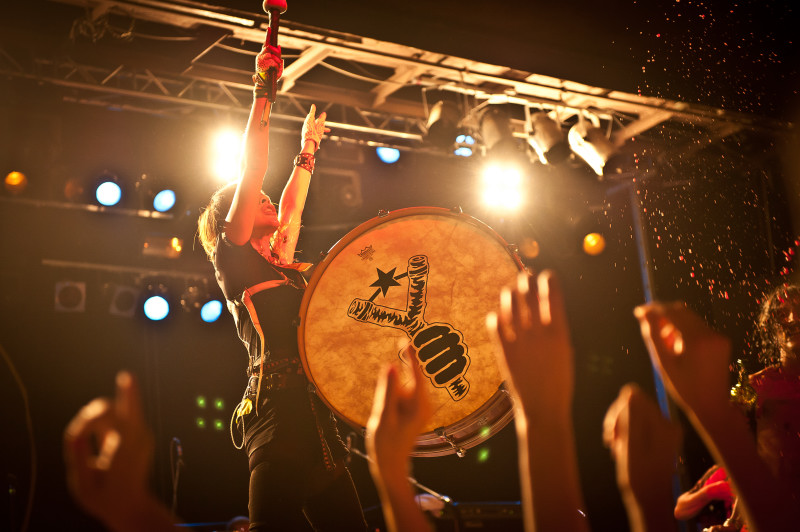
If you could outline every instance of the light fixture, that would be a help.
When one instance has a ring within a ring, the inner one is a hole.
[[[425,140],[431,145],[440,149],[448,149],[453,146],[456,138],[458,125],[461,119],[461,113],[457,104],[451,101],[441,100],[436,102],[430,110],[426,124],[426,131]]]
[[[168,184],[164,179],[147,174],[142,174],[136,183],[136,192],[139,199],[139,205],[140,209],[153,210],[164,213],[170,211],[175,206],[177,199],[177,195],[174,187]]]
[[[168,299],[168,290],[163,284],[152,284],[147,287],[144,303],[142,307],[145,317],[152,321],[162,321],[170,314],[170,305]]]
[[[60,281],[55,284],[55,296],[54,309],[58,312],[85,312],[86,308],[86,283],[82,281]]]
[[[597,176],[603,178],[606,164],[617,152],[617,148],[607,136],[605,132],[599,125],[599,120],[593,115],[589,115],[591,122],[584,117],[585,113],[581,113],[577,123],[570,128],[568,135],[569,144],[573,152],[580,157],[590,166]]]
[[[557,164],[565,160],[570,155],[570,148],[563,131],[559,124],[545,112],[540,112],[532,114],[531,119],[532,133],[528,140],[529,144],[534,148],[542,164]]]
[[[109,313],[112,315],[129,318],[135,316],[141,290],[135,286],[120,284],[114,284],[111,290],[111,297],[109,305]]]
[[[504,164],[496,163],[487,165],[484,169],[482,179],[483,186],[482,195],[484,203],[490,208],[507,211],[517,210],[522,204],[524,196],[522,174],[519,168],[512,164]]]
[[[583,249],[585,253],[591,256],[599,256],[605,249],[606,243],[605,238],[602,233],[596,232],[592,232],[585,235],[583,241]]]
[[[235,181],[239,178],[239,165],[240,155],[242,148],[242,134],[230,128],[220,130],[215,134],[210,152],[212,158],[211,163],[211,167],[216,178],[221,181],[227,183]]]
[[[382,146],[378,146],[376,149],[376,153],[379,159],[384,163],[388,164],[392,164],[398,161],[400,157],[401,153],[399,149],[390,147]]]
[[[220,318],[224,307],[221,298],[216,297],[210,293],[208,281],[204,280],[202,281],[189,283],[185,288],[180,298],[181,306],[186,313],[198,313],[202,321],[206,323],[214,323]]]
[[[27,186],[28,182],[27,177],[23,172],[13,171],[6,175],[4,182],[4,186],[7,191],[13,195],[19,194],[23,192]]]
[[[489,155],[500,152],[518,152],[518,143],[514,137],[510,118],[504,109],[496,105],[492,105],[485,108],[481,113],[479,117],[479,125],[483,143]]]
[[[462,133],[458,135],[457,134],[454,152],[455,155],[463,157],[468,157],[473,156],[475,144],[475,139],[470,133]]]
[[[183,249],[183,240],[176,236],[170,236],[153,234],[145,235],[145,239],[142,245],[142,255],[147,256],[159,257],[163,258],[176,259],[180,257]]]
[[[110,172],[106,171],[99,176],[96,180],[94,189],[95,201],[102,206],[111,207],[119,204],[122,199],[123,193],[119,178]]]

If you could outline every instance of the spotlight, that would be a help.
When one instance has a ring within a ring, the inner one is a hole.
[[[510,153],[518,152],[518,143],[514,137],[509,116],[503,109],[497,106],[488,106],[481,114],[479,118],[479,125],[484,146],[486,147],[488,154],[495,154],[499,156]]]
[[[55,283],[55,298],[54,309],[59,312],[85,312],[86,306],[86,282],[64,281]]]
[[[231,182],[239,179],[239,159],[242,147],[242,135],[231,129],[218,131],[213,142],[211,166],[215,175],[220,181],[227,182]]]
[[[533,129],[532,136],[527,140],[536,152],[542,164],[556,164],[565,160],[570,155],[570,149],[560,125],[545,112],[540,112],[532,115],[531,120]]]
[[[463,133],[465,134],[459,134],[456,138],[456,146],[454,152],[455,155],[464,157],[468,157],[473,155],[475,140],[473,136]]]
[[[426,140],[433,146],[442,149],[446,149],[452,146],[457,135],[457,128],[461,118],[461,114],[458,106],[455,102],[440,100],[431,108],[426,125],[427,132],[425,136]]]
[[[483,178],[483,198],[486,205],[493,208],[512,211],[517,209],[521,206],[523,197],[522,182],[522,174],[518,168],[512,165],[491,164],[484,169]]]
[[[6,175],[4,182],[5,189],[10,193],[14,195],[22,193],[27,186],[28,182],[27,178],[25,174],[17,171],[12,171]]]
[[[143,174],[136,183],[136,189],[140,204],[140,208],[145,209],[153,209],[158,212],[166,212],[170,210],[175,206],[177,197],[176,192],[165,184],[163,179],[153,178],[147,174]]]
[[[116,183],[112,181],[105,181],[96,187],[96,193],[95,193],[97,202],[104,206],[114,206],[120,202],[122,194],[121,187]]]
[[[212,323],[216,321],[221,317],[222,311],[223,306],[221,301],[217,300],[210,300],[203,305],[200,312],[201,318],[204,322],[208,323]]]
[[[146,299],[143,306],[144,313],[147,318],[153,321],[160,321],[164,319],[168,316],[170,309],[169,304],[165,298],[159,295],[154,295]]]
[[[583,115],[579,115],[579,121],[569,130],[568,137],[569,144],[573,152],[579,156],[591,167],[595,174],[602,178],[604,175],[604,169],[609,160],[616,154],[617,149],[611,141],[607,137],[604,131],[598,125],[590,124],[583,118]]]
[[[379,159],[384,163],[388,164],[392,164],[398,161],[401,154],[399,149],[388,147],[380,146],[376,148],[376,152]]]
[[[586,254],[593,256],[599,255],[604,251],[606,243],[603,234],[596,232],[585,234],[583,241],[583,249]]]
[[[139,297],[140,289],[134,286],[122,285],[114,285],[108,312],[113,315],[124,317],[133,317],[136,311],[136,307]]]
[[[143,304],[143,310],[146,317],[152,321],[159,321],[163,320],[169,315],[170,309],[170,305],[167,299],[168,292],[165,286],[160,285],[149,285],[147,292],[147,296]]]

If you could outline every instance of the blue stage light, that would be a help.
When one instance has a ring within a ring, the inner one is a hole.
[[[210,300],[202,306],[201,311],[201,318],[204,322],[208,323],[212,323],[218,320],[221,316],[223,307],[221,301],[217,300]]]
[[[153,201],[153,208],[159,212],[165,212],[170,210],[176,203],[176,196],[174,191],[169,189],[165,189],[156,194]]]
[[[169,304],[162,296],[155,295],[148,298],[143,305],[145,316],[152,321],[160,321],[167,317],[170,311]]]
[[[398,161],[400,157],[400,150],[396,148],[385,147],[381,146],[376,148],[376,152],[380,160],[386,164],[390,164],[394,163]]]
[[[96,199],[101,205],[108,206],[114,206],[121,200],[122,192],[119,185],[111,181],[105,181],[98,186],[96,190]]]

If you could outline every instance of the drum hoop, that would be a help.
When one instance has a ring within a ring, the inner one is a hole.
[[[309,382],[314,387],[314,391],[327,407],[350,426],[355,429],[364,431],[365,427],[359,423],[347,417],[319,391],[307,361],[304,338],[305,334],[305,318],[311,298],[322,276],[335,257],[352,242],[369,230],[390,220],[419,215],[439,215],[464,221],[481,230],[500,243],[513,260],[520,271],[524,271],[525,267],[516,253],[506,241],[495,231],[485,223],[469,215],[462,212],[440,207],[409,207],[392,211],[387,214],[374,217],[360,224],[352,229],[331,247],[329,251],[315,269],[309,281],[302,298],[299,313],[299,325],[297,331],[297,338],[301,363],[305,374]],[[502,425],[508,424],[509,417],[504,415]],[[471,416],[467,416],[457,423],[465,422]]]

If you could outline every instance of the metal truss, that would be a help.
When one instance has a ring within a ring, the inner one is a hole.
[[[753,117],[697,105],[615,91],[386,42],[302,25],[283,19],[279,36],[286,63],[272,117],[277,126],[302,121],[310,102],[327,111],[331,127],[343,138],[368,143],[424,148],[430,93],[450,95],[461,106],[464,123],[475,123],[476,112],[489,105],[504,105],[512,110],[514,135],[523,138],[531,134],[530,114],[544,110],[563,123],[580,114],[591,113],[608,125],[609,135],[624,140],[671,122],[704,138],[726,136],[746,127],[776,127]],[[81,54],[36,53],[31,60],[30,51],[0,43],[0,75],[44,83],[64,89],[64,99],[79,103],[149,113],[189,117],[217,113],[248,113],[251,96],[253,58],[263,40],[268,21],[265,14],[235,11],[186,0],[168,2],[156,0],[50,0],[74,8],[77,26],[102,35],[115,19],[124,19],[133,29],[138,22],[154,25],[166,32],[154,48],[138,30],[105,32],[105,37],[81,46]],[[168,65],[158,60],[171,55],[181,41],[191,41],[196,50],[182,62]],[[100,56],[116,58],[116,63],[98,60]],[[123,47],[118,44],[123,38],[131,40]]]

